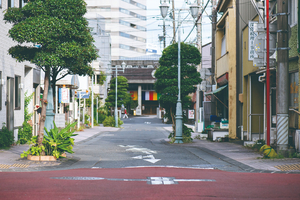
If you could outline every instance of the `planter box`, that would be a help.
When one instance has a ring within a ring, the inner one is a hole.
[[[56,158],[53,156],[36,156],[28,155],[27,158],[28,160],[35,161],[56,161]]]

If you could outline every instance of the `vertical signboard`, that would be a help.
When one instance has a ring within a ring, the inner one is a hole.
[[[69,103],[69,95],[70,93],[69,88],[59,88],[59,103]]]
[[[254,32],[254,24],[259,22],[255,21],[249,21],[248,26],[248,59],[249,61],[253,61],[253,59],[258,57],[256,53],[255,54],[254,44],[254,40],[257,35],[257,32]]]

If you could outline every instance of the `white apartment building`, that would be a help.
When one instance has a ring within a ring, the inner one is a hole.
[[[32,64],[28,62],[23,62],[21,63],[12,58],[8,53],[9,48],[16,45],[17,43],[12,41],[12,39],[8,37],[8,32],[12,25],[8,23],[6,25],[3,19],[4,15],[4,11],[10,7],[19,7],[24,5],[23,1],[4,0],[0,0],[0,125],[2,128],[2,123],[6,123],[6,127],[13,132],[16,140],[17,140],[18,128],[21,127],[24,120],[24,95],[26,91],[28,96],[34,93],[33,99],[28,107],[29,113],[33,113],[33,106],[39,103],[40,87],[40,70],[38,69]],[[33,123],[35,130],[37,127],[37,117],[35,114],[33,117]]]
[[[85,15],[88,19],[97,18],[97,14],[103,16],[105,19],[106,32],[110,34],[111,38],[111,60],[119,60],[132,57],[142,56],[146,54],[146,41],[147,35],[146,31],[147,21],[147,0],[108,0],[104,1],[98,0],[85,0],[87,4],[87,14]]]
[[[107,96],[107,87],[110,81],[110,76],[108,76],[110,67],[111,59],[111,39],[110,34],[105,31],[105,18],[98,14],[97,14],[92,18],[87,18],[88,22],[89,22],[89,26],[91,29],[91,33],[94,39],[94,44],[96,47],[98,52],[98,56],[99,56],[97,60],[92,62],[91,64],[93,68],[95,76],[94,77],[94,85],[93,90],[95,94],[99,94],[101,99],[105,100]],[[101,74],[106,76],[106,80],[102,86],[100,83],[100,78]],[[93,84],[92,83],[91,77],[89,80],[89,85]]]

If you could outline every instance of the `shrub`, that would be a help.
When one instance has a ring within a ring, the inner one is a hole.
[[[24,151],[21,155],[22,158],[27,156],[28,155],[34,155],[39,156],[43,150],[44,151],[46,155],[51,155],[57,158],[61,157],[61,156],[64,152],[73,153],[72,149],[74,144],[74,139],[70,137],[76,136],[78,134],[73,134],[75,130],[76,129],[71,129],[76,125],[77,121],[73,123],[68,125],[64,129],[60,130],[56,126],[54,122],[54,128],[49,131],[45,128],[47,135],[44,135],[43,142],[43,146],[38,146],[37,137],[37,136],[32,137],[31,142],[31,146],[28,151]]]
[[[21,128],[18,129],[18,139],[17,143],[22,144],[24,144],[30,141],[32,136],[32,132],[33,128],[32,127],[28,122],[33,114],[34,113],[29,113],[28,108],[28,106],[32,99],[34,93],[28,96],[26,91],[24,95],[24,121]]]
[[[23,126],[22,127],[18,129],[18,143],[22,144],[26,144],[31,139],[32,135],[32,130],[33,130],[32,126],[28,123],[27,122],[23,122]]]
[[[189,128],[183,124],[182,129],[183,127],[182,134],[183,142],[186,143],[192,142],[193,140],[191,136],[191,133],[194,131],[190,128]],[[173,132],[171,132],[168,137],[168,138],[172,139],[170,140],[172,144],[175,140],[175,133]]]
[[[108,116],[108,118],[107,116],[103,122],[103,126],[108,127],[115,127],[115,121],[114,116]],[[119,128],[121,124],[122,126],[123,122],[119,117],[118,119],[118,124]]]
[[[4,124],[3,122],[2,129],[0,132],[0,148],[4,147],[8,147],[12,145],[14,143],[14,139],[13,132],[8,130],[9,129],[5,126],[5,122]]]

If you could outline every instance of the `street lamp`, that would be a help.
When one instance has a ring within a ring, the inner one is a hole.
[[[198,16],[199,8],[199,6],[195,3],[190,6],[190,10],[191,14],[194,19]]]
[[[181,31],[180,22],[180,11],[184,9],[180,9],[178,15],[178,98],[176,106],[176,112],[175,116],[176,122],[176,135],[174,144],[175,143],[183,143],[182,139],[182,118],[183,120],[182,113],[181,92],[181,63],[180,54],[181,56],[180,50],[180,46],[181,40],[180,35]],[[165,18],[168,12],[168,10],[169,6],[165,3],[164,3],[159,6],[160,7],[161,15],[164,19]],[[193,18],[197,17],[199,8],[199,6],[194,4],[191,7],[190,5],[190,10],[193,17]]]
[[[167,14],[169,6],[168,5],[165,1],[163,4],[159,6],[160,8],[161,14],[163,18],[163,34],[164,40],[163,45],[164,43],[164,49],[166,46],[166,35],[165,22],[165,18]]]
[[[117,69],[115,69],[116,73],[116,80],[115,84],[116,84],[115,88],[116,86],[115,91],[115,127],[118,127],[118,117],[117,102],[117,79],[118,73],[117,75],[118,69],[117,65],[115,68]],[[123,60],[122,65],[123,73],[126,65],[126,64]]]

